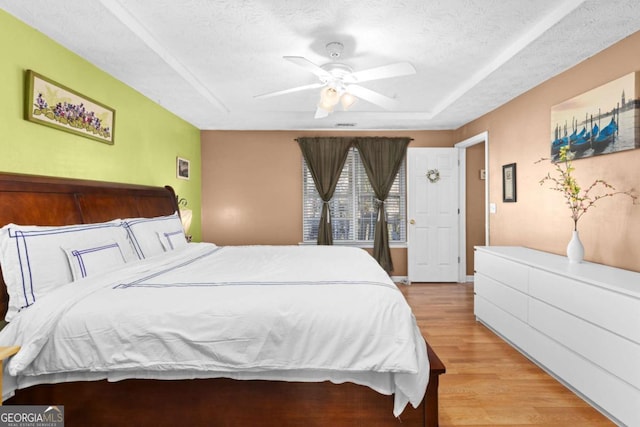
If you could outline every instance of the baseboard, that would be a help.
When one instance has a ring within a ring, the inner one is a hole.
[[[399,284],[408,285],[412,284],[409,281],[408,276],[391,276],[391,278],[393,282]]]
[[[394,283],[406,285],[411,285],[411,283],[408,278],[408,276],[390,276],[390,277]],[[465,275],[465,281],[462,283],[473,283],[474,281],[474,275],[467,275],[466,277]]]

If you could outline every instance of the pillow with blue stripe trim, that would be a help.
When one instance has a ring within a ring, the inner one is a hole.
[[[170,232],[158,232],[157,234],[160,241],[163,247],[166,252],[178,249],[182,247],[187,246],[188,243],[185,236],[184,231],[181,229],[176,231]]]
[[[177,212],[171,215],[148,218],[131,218],[123,220],[123,225],[129,234],[130,239],[137,254],[140,259],[144,259],[161,254],[166,252],[160,237],[166,233],[171,235],[174,242],[180,237],[186,241],[181,221]]]
[[[63,248],[68,259],[74,281],[86,277],[95,275],[106,272],[113,271],[126,262],[120,245],[114,240],[92,244],[85,244],[70,248]]]
[[[63,247],[79,247],[86,244],[91,245],[109,240],[117,241],[126,261],[137,260],[126,231],[122,226],[121,219],[108,222],[55,227],[39,226],[24,226],[9,224],[0,229],[0,262],[9,297],[9,305],[5,320],[10,321],[18,311],[33,304],[40,297],[60,286],[72,282],[73,278]]]

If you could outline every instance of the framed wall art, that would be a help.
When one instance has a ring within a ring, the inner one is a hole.
[[[26,74],[26,84],[25,119],[37,123],[109,144],[114,144],[115,110],[35,72],[29,69]]]
[[[551,161],[559,160],[560,151],[564,146],[572,159],[577,159],[626,150],[640,148],[640,72],[633,72],[553,106],[551,110]]]
[[[503,202],[517,202],[516,191],[516,166],[515,162],[510,164],[504,165],[502,167],[503,193]]]
[[[190,161],[186,159],[177,156],[176,169],[177,178],[182,179],[189,180],[190,178]]]

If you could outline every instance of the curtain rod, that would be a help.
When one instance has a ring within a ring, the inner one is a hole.
[[[306,136],[302,137],[294,138],[295,142],[302,138],[333,138],[338,139],[349,138],[353,139],[364,138],[380,139],[384,138],[389,139],[410,139],[408,140],[413,142],[414,138],[408,137],[395,137],[373,136],[356,136],[352,137],[342,136]]]

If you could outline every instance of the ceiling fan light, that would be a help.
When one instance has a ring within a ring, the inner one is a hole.
[[[357,98],[351,94],[347,92],[346,92],[341,96],[340,101],[342,105],[342,106],[345,111],[353,105],[357,100]]]
[[[331,114],[334,110],[334,105],[327,104],[321,101],[320,101],[317,106],[320,109],[327,112],[327,116],[330,112]]]
[[[337,105],[340,100],[339,92],[333,87],[327,86],[321,92],[321,97],[320,104],[324,106],[330,106],[333,111],[333,106]],[[329,108],[324,108],[327,109]]]
[[[317,106],[320,110],[327,112],[325,116],[334,111],[335,105],[339,102],[339,98],[338,93],[335,89],[330,87],[326,87],[321,91],[321,95],[320,100]]]

